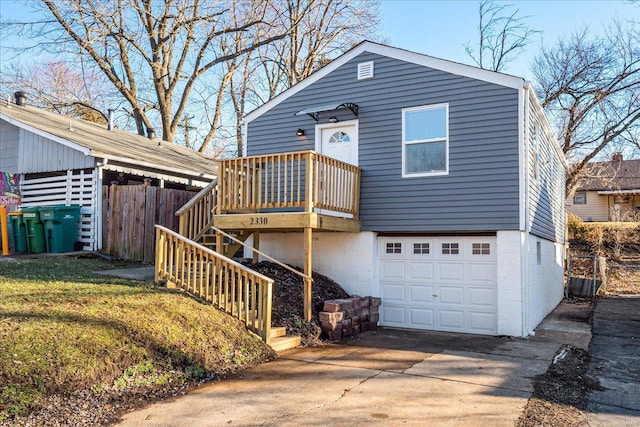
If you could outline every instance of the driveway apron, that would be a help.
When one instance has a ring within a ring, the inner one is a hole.
[[[532,378],[545,372],[559,347],[570,338],[578,344],[588,342],[588,325],[582,323],[572,329],[571,323],[551,317],[537,329],[540,333],[529,339],[519,339],[434,332],[385,329],[366,333],[343,344],[282,352],[278,360],[248,369],[224,381],[206,384],[181,397],[154,404],[125,416],[120,426],[327,426],[377,425],[513,426],[532,394]]]

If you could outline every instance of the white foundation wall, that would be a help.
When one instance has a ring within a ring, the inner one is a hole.
[[[378,291],[375,285],[376,281],[377,239],[374,232],[347,233],[314,232],[313,237],[313,270],[327,276],[337,282],[350,294],[356,294],[362,296],[371,295]],[[261,233],[260,238],[260,251],[282,262],[301,267],[304,265],[304,252],[303,233]]]
[[[523,276],[523,252],[526,234],[519,231],[497,231],[497,300],[498,321],[497,330],[499,335],[524,336],[523,327],[524,312],[523,307],[523,288],[522,284]]]
[[[528,283],[527,287],[528,317],[527,333],[532,333],[535,328],[560,302],[564,295],[564,266],[563,245],[531,235],[529,239],[528,264]]]

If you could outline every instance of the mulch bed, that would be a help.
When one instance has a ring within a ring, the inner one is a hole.
[[[598,382],[590,378],[587,374],[590,361],[589,353],[585,350],[569,345],[563,345],[559,350],[547,372],[535,378],[534,383],[534,393],[516,424],[517,427],[528,427],[549,426],[568,427],[589,426],[582,411],[586,409],[588,395],[590,391],[600,389]]]
[[[321,329],[318,314],[323,308],[324,301],[334,299],[348,298],[350,296],[341,286],[331,279],[314,271],[312,276],[313,280],[312,289],[312,321],[304,320],[303,302],[304,294],[304,283],[302,277],[275,263],[265,261],[255,264],[245,264],[250,268],[268,277],[274,279],[272,307],[272,325],[286,327],[288,335],[299,335],[302,339],[302,346],[310,346],[322,344],[321,335]],[[291,267],[299,271],[301,271],[298,267]]]

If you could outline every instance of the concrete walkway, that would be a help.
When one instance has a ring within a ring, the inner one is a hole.
[[[594,391],[589,396],[589,410],[587,416],[588,422],[592,427],[605,426],[640,426],[640,296],[618,297],[598,300],[593,317],[593,335],[590,346],[591,363],[589,372],[590,376],[598,379],[604,390]]]
[[[537,329],[536,336],[529,339],[516,339],[444,333],[384,329],[364,334],[344,345],[331,345],[319,348],[297,349],[282,353],[278,360],[251,368],[225,381],[204,385],[184,396],[152,405],[124,416],[120,426],[327,426],[382,425],[513,426],[532,394],[532,378],[546,371],[555,353],[563,342],[586,348],[590,338],[590,328],[583,317],[573,315],[576,310],[588,310],[583,306],[563,304]]]

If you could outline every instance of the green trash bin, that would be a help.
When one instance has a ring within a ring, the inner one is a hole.
[[[22,209],[23,219],[26,229],[26,236],[28,252],[31,253],[40,253],[45,252],[44,226],[40,220],[39,207],[26,207]]]
[[[61,253],[73,251],[75,244],[78,239],[78,225],[80,218],[80,206],[72,206],[59,205],[55,206],[40,207],[40,217],[44,225],[45,240],[47,251],[51,253]]]
[[[9,212],[9,217],[12,228],[13,244],[14,251],[17,253],[24,253],[28,251],[27,242],[27,238],[26,225],[23,219],[23,212]]]

